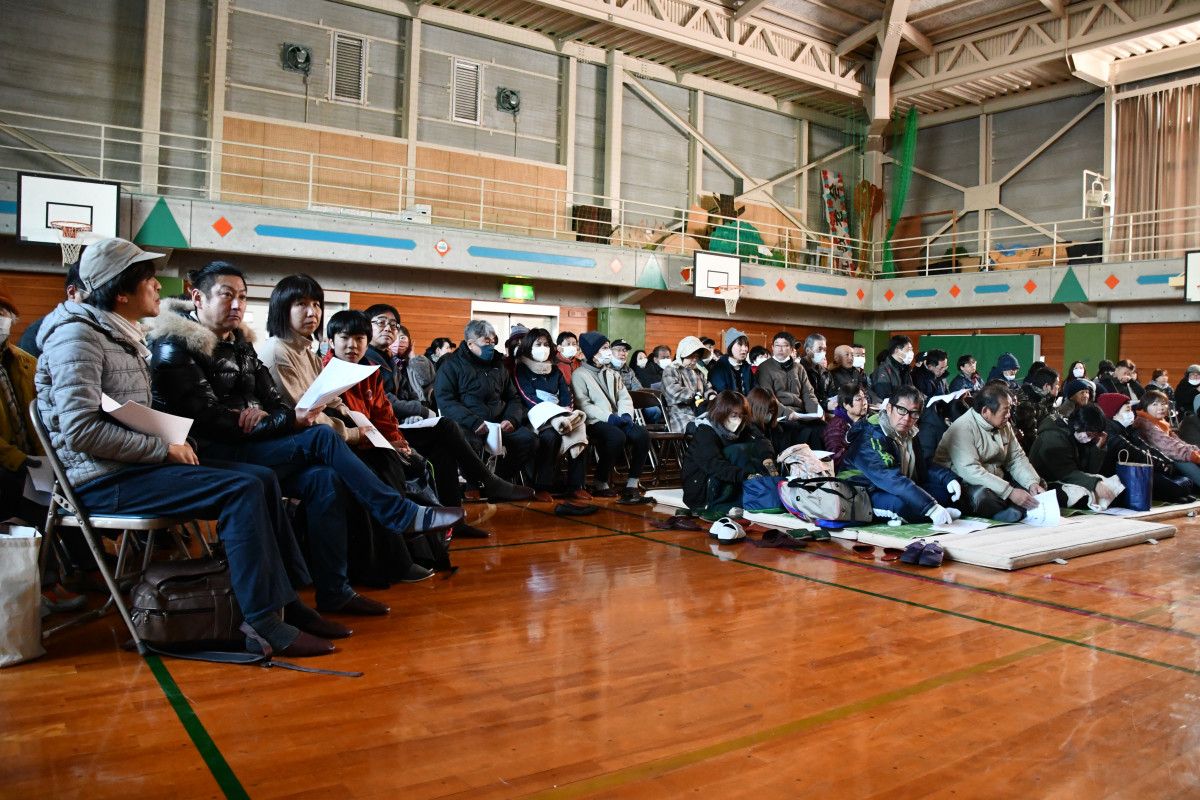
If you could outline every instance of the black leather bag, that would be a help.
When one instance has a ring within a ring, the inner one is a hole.
[[[233,592],[228,564],[216,558],[200,558],[180,561],[154,562],[146,571],[141,582],[132,590],[130,613],[139,637],[155,649],[178,652],[217,649],[243,650],[245,637],[240,628],[244,618]]]

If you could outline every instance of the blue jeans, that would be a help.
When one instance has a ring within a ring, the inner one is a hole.
[[[908,523],[929,521],[922,508],[914,508],[906,503],[900,497],[873,487],[869,491],[873,509],[882,509],[895,513]],[[948,508],[954,505],[950,498],[949,492],[944,485],[931,482],[920,487],[932,496],[937,503]]]
[[[245,462],[270,467],[277,473],[284,492],[301,499],[306,515],[318,608],[335,609],[354,596],[346,576],[347,565],[346,494],[353,495],[379,524],[403,541],[403,533],[415,519],[418,506],[384,484],[352,451],[333,429],[324,425],[317,425],[291,435],[269,440],[232,443],[210,442],[203,446],[205,458]]]
[[[1200,466],[1188,461],[1174,461],[1173,463],[1178,473],[1186,477],[1190,478],[1197,488],[1200,489]]]
[[[230,569],[234,593],[245,617],[251,625],[297,598],[296,590],[291,586],[274,537],[262,481],[250,475],[206,466],[162,464],[158,465],[134,465],[76,488],[77,497],[90,514],[163,515],[189,516],[200,519],[216,519]]]

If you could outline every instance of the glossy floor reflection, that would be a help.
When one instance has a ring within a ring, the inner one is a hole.
[[[1200,524],[1183,518],[1173,539],[1011,573],[949,564],[938,570],[857,559],[836,539],[798,552],[712,545],[705,534],[657,530],[649,524],[668,510],[605,505],[594,517],[559,519],[549,506],[472,506],[494,538],[455,542],[455,576],[368,594],[392,604],[389,617],[352,620],[357,633],[315,666],[365,671],[360,680],[170,660],[163,663],[180,692],[181,718],[145,660],[119,650],[120,630],[110,618],[52,641],[49,656],[0,674],[0,796],[59,797],[633,798],[1187,797],[1200,792],[1196,698],[1200,691]]]

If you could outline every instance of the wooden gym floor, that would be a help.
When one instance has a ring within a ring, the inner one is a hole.
[[[795,552],[741,546],[711,547],[706,533],[657,531],[647,523],[662,513],[607,505],[592,518],[558,519],[544,506],[500,506],[488,522],[493,540],[456,542],[456,576],[369,594],[393,605],[390,617],[352,620],[357,633],[313,666],[365,671],[358,679],[140,657],[119,650],[124,632],[114,616],[52,639],[47,657],[0,673],[0,797],[8,798],[578,798],[1135,798],[1200,797],[1200,522],[1179,518],[1176,538],[1012,573],[949,564],[937,570],[859,559],[836,540]]]

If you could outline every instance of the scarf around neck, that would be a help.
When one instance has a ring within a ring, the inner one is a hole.
[[[519,362],[536,375],[548,375],[556,367],[551,361],[537,361],[529,357],[521,356]]]
[[[136,347],[139,355],[143,358],[148,358],[152,352],[146,347],[145,335],[138,324],[127,319],[114,312],[97,308],[96,312],[101,319],[122,334]]]
[[[915,460],[912,441],[917,432],[917,428],[915,424],[908,434],[902,435],[894,429],[886,412],[880,412],[879,417],[881,427],[885,434],[898,445],[901,457],[900,472],[907,477],[912,478]]]

